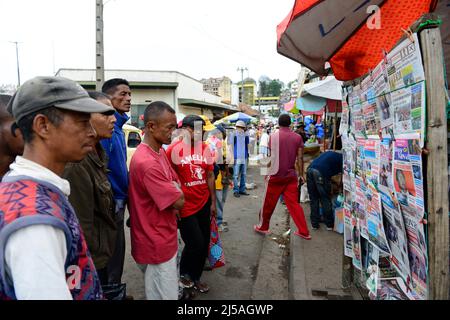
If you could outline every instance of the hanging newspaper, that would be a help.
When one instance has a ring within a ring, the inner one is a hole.
[[[361,236],[367,239],[369,239],[368,231],[367,226],[367,215],[366,200],[366,196],[365,196],[367,188],[362,179],[356,176],[355,181],[355,196],[352,209],[354,215],[358,220],[358,224],[361,229]]]
[[[410,135],[403,138],[399,138],[394,141],[394,157],[393,166],[394,188],[396,192],[396,196],[400,204],[407,207],[410,207],[416,211],[417,219],[422,219],[424,212],[424,199],[421,155],[422,151],[419,143],[419,139],[418,135]]]
[[[402,215],[398,206],[393,200],[389,193],[381,193],[384,218],[384,225],[386,232],[388,242],[391,252],[390,260],[400,276],[406,281],[408,282],[410,278],[410,271],[408,253],[408,242],[406,234],[406,230]]]
[[[352,241],[353,263],[354,267],[358,269],[358,270],[362,270],[362,266],[361,243],[359,220],[354,217],[352,217],[352,229],[351,233],[352,237]]]
[[[356,142],[352,136],[342,135],[343,151],[343,183],[344,189],[348,190],[352,190],[354,185],[352,182],[352,178],[354,174],[356,166]]]
[[[383,223],[380,194],[377,191],[373,186],[369,184],[366,189],[366,198],[367,224],[368,238],[369,242],[375,246],[380,250],[384,252],[389,254],[390,252],[384,229]]]
[[[417,134],[405,136],[401,139],[397,139],[394,143],[394,187],[404,220],[408,240],[409,260],[411,272],[413,292],[421,299],[427,299],[427,274],[428,268],[427,247],[425,239],[423,223],[424,211],[424,199],[422,169],[421,149],[419,145],[419,138]]]
[[[418,38],[415,33],[413,36],[414,41],[407,39],[405,40],[388,54],[386,58],[388,78],[391,93],[394,116],[394,133],[398,134],[412,132],[416,132],[420,134],[420,145],[423,147],[425,118],[425,76]]]
[[[346,89],[343,90],[342,105],[342,113],[340,125],[339,129],[339,133],[343,136],[347,136],[348,135],[349,125],[349,111],[350,113],[348,102],[347,103],[348,95]]]
[[[377,107],[375,99],[372,104],[367,101],[362,104],[363,115],[365,124],[364,130],[365,130],[366,135],[370,136],[374,136],[378,137],[379,132],[381,128],[379,113]]]
[[[405,284],[401,278],[386,278],[384,279],[380,279],[380,284],[378,288],[377,295],[377,300],[411,300],[411,295],[407,293],[408,290]]]
[[[367,256],[367,260],[366,276],[367,274],[366,286],[369,291],[369,296],[372,299],[376,297],[378,287],[379,277],[379,266],[378,268],[379,260],[379,250],[374,246],[369,243],[368,248]]]
[[[392,92],[391,95],[394,112],[394,126],[393,130],[395,135],[414,132],[421,134],[421,146],[423,146],[423,132],[425,117],[424,110],[425,112],[425,82],[420,82],[409,87]]]
[[[393,190],[392,167],[393,145],[392,140],[388,138],[384,138],[380,144],[380,164],[379,179],[379,183],[378,187],[382,192],[390,194]]]
[[[353,250],[352,231],[352,222],[351,205],[349,206],[345,201],[344,203],[344,252],[345,256],[352,258],[354,257],[353,254]],[[350,195],[344,195],[344,197],[351,197],[351,193]]]
[[[391,92],[425,80],[425,76],[420,49],[419,42],[417,34],[413,34],[413,43],[410,39],[406,39],[397,46],[387,55],[386,64],[389,84]]]

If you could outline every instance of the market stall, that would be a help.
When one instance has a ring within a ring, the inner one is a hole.
[[[424,300],[429,299],[449,299],[449,225],[447,135],[446,110],[447,89],[445,85],[443,53],[439,17],[433,16],[420,17],[434,8],[435,1],[399,1],[370,1],[361,6],[361,1],[348,1],[345,5],[332,1],[296,1],[292,12],[279,27],[278,48],[279,52],[309,67],[319,74],[326,74],[325,62],[329,61],[336,78],[343,81],[342,119],[339,131],[343,138],[344,167],[343,182],[344,197],[343,208],[345,271],[353,267],[354,273],[347,273],[352,284],[366,291],[371,299],[385,300],[398,299]],[[376,20],[378,14],[384,20],[383,27],[371,29],[367,23]],[[368,5],[380,5],[373,16],[369,16]]]

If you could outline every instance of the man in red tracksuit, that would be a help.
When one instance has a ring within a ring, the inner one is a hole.
[[[289,114],[281,114],[278,121],[280,129],[270,136],[269,147],[271,151],[271,165],[266,180],[266,188],[263,206],[259,214],[259,225],[254,225],[254,230],[259,233],[265,234],[269,233],[269,226],[271,217],[281,194],[283,194],[284,200],[289,212],[293,219],[298,229],[294,234],[307,240],[311,239],[302,208],[298,202],[298,177],[304,182],[303,173],[303,150],[304,144],[301,136],[291,131],[290,128],[291,120]]]

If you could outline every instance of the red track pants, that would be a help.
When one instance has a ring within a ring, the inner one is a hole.
[[[268,176],[266,179],[266,188],[263,201],[263,206],[259,215],[259,228],[262,230],[269,230],[270,220],[281,194],[283,194],[285,203],[289,212],[297,227],[300,234],[309,235],[309,232],[305,218],[303,209],[298,202],[298,181],[296,177],[289,177],[285,178],[273,177]]]

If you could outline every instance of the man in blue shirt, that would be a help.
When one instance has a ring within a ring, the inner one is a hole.
[[[315,230],[319,229],[320,217],[319,208],[320,206],[319,201],[321,202],[322,206],[325,223],[329,231],[333,230],[334,224],[331,199],[331,177],[343,172],[343,157],[341,153],[331,151],[327,151],[313,161],[308,168],[307,173],[307,186],[310,199],[311,215],[311,220],[312,228]]]
[[[240,195],[249,195],[246,191],[246,181],[247,163],[249,156],[249,136],[245,133],[246,125],[244,121],[240,120],[236,122],[236,130],[234,134],[230,137],[230,142],[233,146],[234,162],[233,173],[234,185],[233,192],[235,197],[240,197]]]
[[[125,136],[122,127],[129,119],[126,113],[130,111],[131,105],[131,91],[128,81],[124,79],[114,78],[105,82],[101,91],[107,94],[111,97],[111,102],[116,111],[115,113],[116,121],[113,134],[111,138],[102,140],[101,143],[107,154],[109,159],[108,166],[109,171],[108,178],[113,189],[115,204],[115,218],[117,225],[117,239],[115,249],[107,268],[108,280],[110,284],[116,284],[121,283],[125,256],[124,214],[128,197],[128,181],[127,158],[127,150]]]

